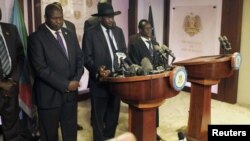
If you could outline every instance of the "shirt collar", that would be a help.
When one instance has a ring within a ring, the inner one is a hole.
[[[103,31],[106,33],[107,29],[106,27],[101,24],[100,24]]]
[[[58,32],[57,31],[56,31],[52,29],[46,24],[45,23],[46,28],[50,30],[49,31],[53,34],[57,34],[54,32]],[[59,33],[62,33],[61,29],[58,30]]]
[[[2,32],[2,28],[0,23],[0,34],[4,34]]]
[[[148,39],[142,36],[141,35],[141,39],[145,42],[147,41],[151,41],[151,38]]]

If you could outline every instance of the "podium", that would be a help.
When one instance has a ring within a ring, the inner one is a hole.
[[[129,131],[133,133],[136,137],[138,141],[156,141],[156,108],[162,104],[166,98],[170,98],[175,96],[179,93],[179,89],[174,89],[172,82],[177,82],[176,80],[180,79],[178,83],[181,84],[179,88],[183,88],[186,82],[182,72],[176,70],[181,70],[179,69],[174,70],[156,74],[142,76],[122,77],[106,77],[101,79],[101,81],[109,82],[111,91],[115,94],[120,95],[122,101],[129,105]]]
[[[187,81],[191,82],[191,89],[190,104],[188,124],[187,131],[187,139],[190,141],[207,141],[207,136],[208,126],[211,122],[211,86],[219,83],[220,79],[228,77],[232,75],[234,71],[238,69],[241,63],[241,58],[240,54],[236,52],[237,53],[226,55],[203,56],[199,57],[185,60],[174,63],[176,65],[182,65],[186,67],[188,77]]]

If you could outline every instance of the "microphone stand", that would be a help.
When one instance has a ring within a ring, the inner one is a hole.
[[[219,39],[220,43],[220,47],[223,49],[222,54],[223,56],[227,56],[230,52],[228,52],[232,49],[231,44],[228,40],[226,36],[220,36]]]
[[[163,66],[166,71],[168,67],[168,58],[166,58],[166,57],[162,55],[161,57],[163,61]]]

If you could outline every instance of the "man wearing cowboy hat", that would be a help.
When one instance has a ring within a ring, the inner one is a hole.
[[[82,45],[86,60],[85,65],[89,71],[90,77],[89,83],[91,99],[91,106],[92,110],[91,114],[92,120],[93,135],[94,141],[102,141],[114,137],[116,129],[118,123],[120,104],[120,99],[118,95],[112,93],[108,88],[107,84],[99,81],[98,77],[109,76],[114,70],[114,61],[115,55],[114,53],[118,51],[126,53],[126,47],[124,35],[122,29],[114,25],[114,16],[119,14],[122,12],[118,11],[114,12],[112,5],[105,3],[99,3],[98,8],[98,13],[91,16],[97,16],[99,19],[99,23],[95,26],[90,28],[84,33]]]

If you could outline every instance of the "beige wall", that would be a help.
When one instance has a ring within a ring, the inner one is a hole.
[[[238,97],[237,101],[239,104],[246,105],[250,106],[250,65],[250,24],[250,19],[249,15],[250,9],[250,1],[248,0],[244,0],[243,9],[242,27],[241,44],[241,52],[240,50],[243,60],[242,58],[242,63],[239,71],[239,75],[238,92]]]

